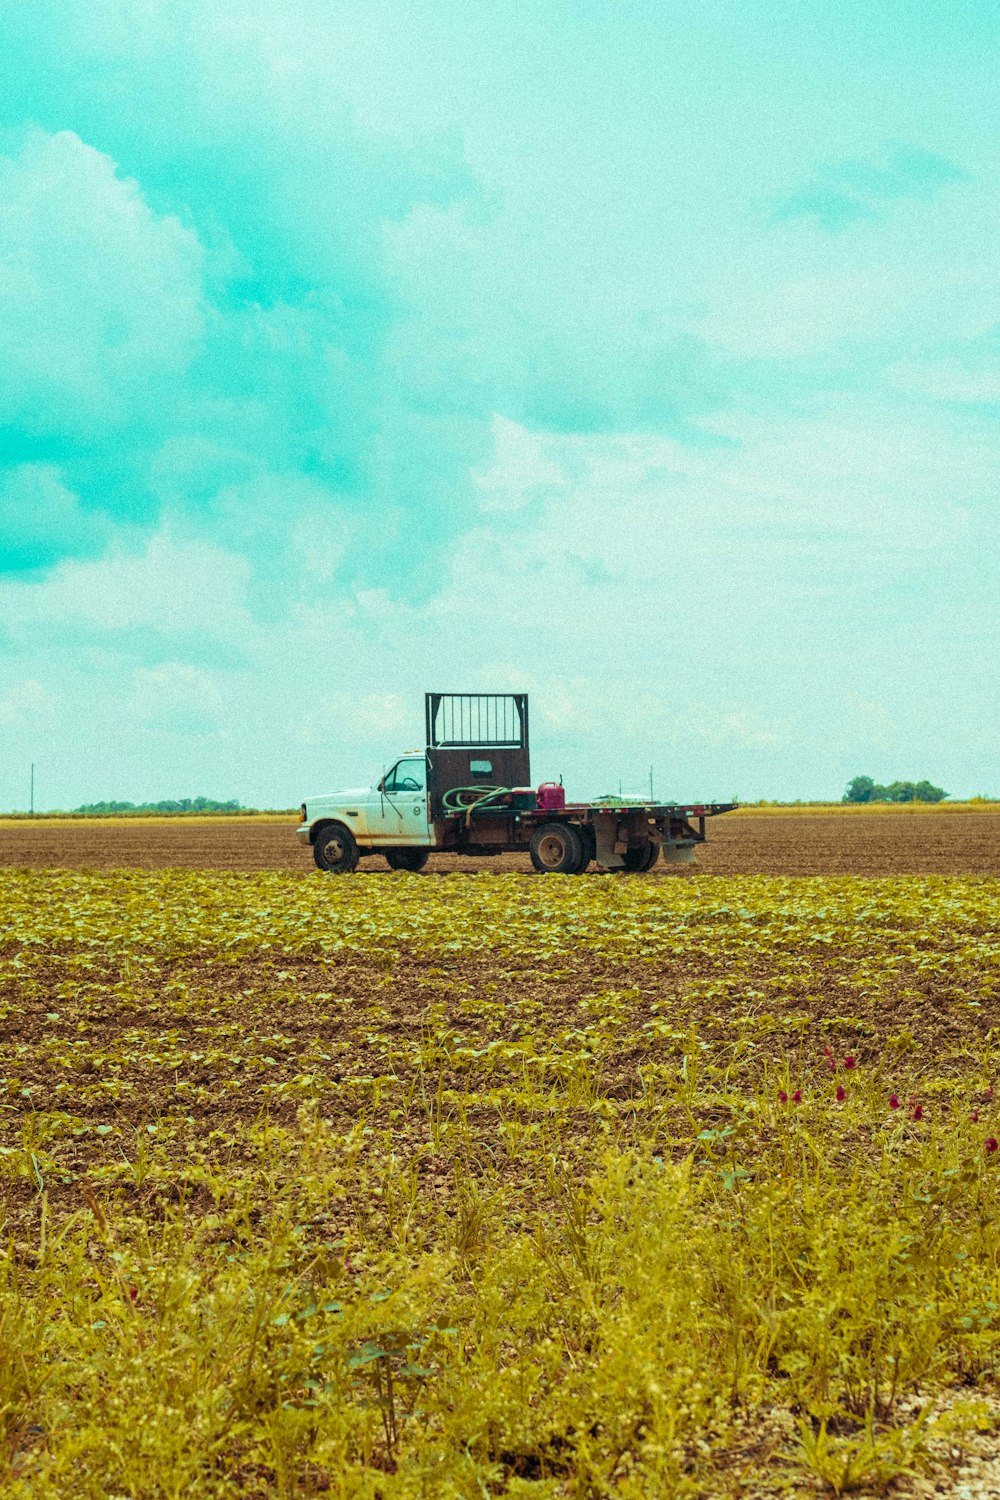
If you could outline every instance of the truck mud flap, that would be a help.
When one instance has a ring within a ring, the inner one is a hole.
[[[622,869],[625,863],[624,856],[624,847],[620,842],[618,836],[618,818],[613,814],[599,815],[592,821],[595,837],[595,858],[597,863],[606,869]]]

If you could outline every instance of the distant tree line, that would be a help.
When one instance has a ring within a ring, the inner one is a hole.
[[[841,800],[845,803],[907,803],[912,802],[935,803],[946,800],[948,793],[925,780],[916,783],[907,781],[895,781],[888,785],[877,784],[871,777],[859,776],[851,780]]]
[[[237,800],[223,801],[202,797],[192,799],[166,800],[136,804],[128,801],[104,801],[79,806],[73,811],[85,814],[111,814],[137,812],[166,813],[229,812],[246,811]]]

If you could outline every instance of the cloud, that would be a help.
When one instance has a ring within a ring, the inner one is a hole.
[[[510,420],[497,416],[493,425],[493,449],[489,464],[473,475],[481,511],[517,512],[534,503],[543,503],[565,484],[564,470],[546,453],[544,439],[539,435]]]
[[[389,354],[400,380],[429,408],[443,405],[459,414],[483,413],[552,433],[590,434],[640,430],[670,432],[691,443],[705,441],[696,419],[726,403],[725,379],[709,358],[703,341],[619,280],[586,281],[568,298],[558,259],[534,256],[528,243],[511,244],[511,226],[500,213],[472,212],[465,201],[443,209],[419,204],[405,220],[387,229],[388,263],[404,309],[392,332]]]
[[[206,543],[181,543],[162,530],[130,552],[120,546],[98,561],[65,560],[58,569],[59,618],[83,631],[91,627],[109,631],[146,627],[167,635],[187,634],[196,623],[215,634],[228,629],[239,631],[247,624],[246,593],[249,572],[241,557]],[[4,617],[12,631],[33,635],[51,609],[51,583],[38,579],[6,582]]]
[[[897,144],[885,148],[880,156],[823,163],[806,183],[774,203],[773,222],[780,223],[811,217],[825,230],[836,232],[858,222],[879,222],[892,204],[905,199],[925,200],[931,198],[944,187],[968,180],[968,174],[953,163],[923,148]]]
[[[929,398],[933,401],[963,406],[995,408],[1000,405],[1000,349],[995,332],[992,337],[953,347],[951,351],[923,361],[901,362],[890,370],[889,378],[897,389]]]
[[[456,423],[449,403],[425,403],[385,358],[387,331],[401,311],[381,264],[383,222],[468,185],[451,142],[422,153],[364,143],[323,93],[321,129],[309,130],[298,118],[281,120],[288,152],[257,149],[255,117],[241,95],[237,135],[206,158],[188,138],[188,171],[165,186],[163,161],[147,140],[143,186],[77,132],[30,130],[15,153],[0,159],[0,414],[7,461],[58,463],[61,480],[89,513],[103,512],[117,525],[151,532],[165,515],[217,524],[228,545],[226,516],[242,504],[248,521],[237,544],[268,583],[289,548],[275,541],[312,524],[331,534],[351,515],[371,521],[352,558],[355,572],[409,583],[426,557],[455,527],[463,496],[469,493],[468,466],[488,445],[490,413],[480,401],[471,420]],[[12,571],[90,552],[97,529],[75,526],[52,534],[48,552],[6,549],[0,567]],[[420,516],[422,525],[403,540],[396,515]],[[223,27],[222,48],[238,49],[241,37]],[[320,103],[323,78],[315,78],[313,107]]]
[[[40,682],[32,677],[13,683],[0,697],[0,720],[8,729],[17,728],[43,729],[55,720],[58,706],[56,696]]]
[[[419,598],[434,591],[441,556],[476,510],[475,472],[489,459],[497,419],[555,432],[676,431],[686,442],[706,440],[691,420],[720,399],[698,341],[598,296],[539,321],[523,277],[505,263],[492,212],[448,138],[411,151],[362,141],[341,113],[312,99],[320,123],[315,138],[283,115],[289,153],[266,171],[246,165],[256,125],[235,107],[230,127],[244,143],[220,148],[233,180],[199,160],[181,200],[162,184],[163,162],[149,161],[150,191],[74,132],[30,132],[17,156],[4,159],[8,200],[0,226],[10,270],[0,292],[8,377],[0,380],[0,411],[9,429],[8,450],[37,463],[59,461],[59,481],[79,497],[82,516],[103,516],[136,536],[170,520],[180,533],[208,536],[248,558],[257,579],[260,608],[274,610],[294,598],[304,556],[312,589],[373,586]],[[102,533],[94,521],[51,531],[47,550],[0,553],[0,566],[10,571],[92,553]]]
[[[871,748],[881,750],[893,750],[899,739],[899,726],[892,714],[882,703],[865,700],[854,693],[847,693],[846,704],[854,733],[854,739],[859,748]]]
[[[184,662],[163,662],[155,667],[136,671],[134,678],[134,710],[137,721],[146,728],[172,735],[186,736],[205,735],[216,729],[223,711],[222,697],[214,681],[205,673]]]
[[[356,694],[339,693],[335,700],[340,720],[346,730],[366,739],[376,739],[380,736],[387,737],[385,742],[402,733],[414,716],[414,704],[406,701],[399,692]],[[385,754],[392,753],[387,747]]]
[[[114,161],[67,130],[52,134],[31,130],[17,155],[0,157],[0,422],[30,438],[60,436],[88,442],[110,428],[120,432],[128,421],[150,418],[150,404],[162,397],[165,386],[184,375],[204,333],[201,299],[202,252],[197,237],[172,214],[157,215],[150,209],[136,183],[118,175]]]
[[[58,468],[50,463],[20,464],[0,472],[0,571],[26,571],[44,567],[69,552],[79,555],[95,554],[102,550],[111,532],[105,514],[88,512],[82,508],[78,496],[63,482]]]
[[[731,701],[723,704],[693,698],[687,702],[684,718],[664,715],[660,704],[659,738],[673,745],[685,744],[709,747],[716,753],[745,757],[744,764],[755,752],[787,749],[801,737],[801,727],[793,717],[780,717],[761,707]],[[658,706],[651,694],[645,704],[647,722]]]

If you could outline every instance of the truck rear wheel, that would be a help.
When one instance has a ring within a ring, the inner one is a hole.
[[[391,869],[413,872],[417,872],[423,869],[429,857],[429,849],[418,848],[402,848],[388,849],[384,851],[386,860]]]
[[[346,826],[336,823],[330,823],[320,828],[315,837],[313,844],[314,861],[321,870],[335,874],[350,873],[356,868],[360,856],[356,841],[351,831]]]
[[[584,848],[580,834],[571,824],[554,822],[540,826],[533,835],[530,846],[530,856],[535,869],[541,873],[580,873],[584,863]]]
[[[586,825],[575,827],[580,839],[581,847],[581,857],[579,863],[574,872],[578,874],[584,873],[596,855],[596,840],[593,829]]]
[[[659,846],[650,840],[644,844],[631,847],[624,853],[624,871],[632,873],[643,873],[649,870],[655,863],[659,854]]]

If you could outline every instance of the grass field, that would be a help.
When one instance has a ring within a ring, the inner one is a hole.
[[[896,1476],[897,1493],[922,1492],[922,1473],[949,1492],[962,1455],[992,1441],[1000,1298],[1000,1100],[995,1101],[1000,943],[996,881],[983,878],[533,877],[516,872],[334,879],[274,871],[20,869],[0,870],[4,1256],[0,1264],[0,1484],[22,1496],[708,1496],[872,1492]]]

